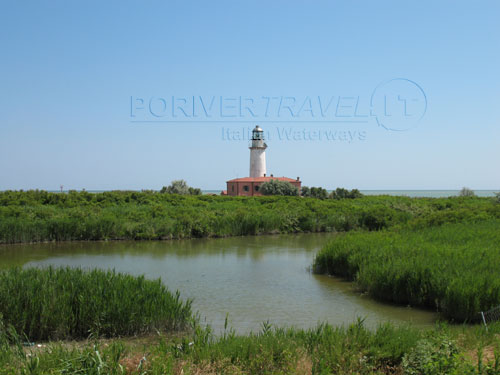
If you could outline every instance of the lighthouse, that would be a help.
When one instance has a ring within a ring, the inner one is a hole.
[[[253,178],[258,177],[264,177],[266,174],[266,164],[265,151],[267,146],[264,142],[264,134],[262,129],[257,125],[252,132],[251,146],[249,147],[250,151],[250,174],[249,176]]]
[[[264,132],[258,125],[253,129],[250,147],[250,173],[249,177],[245,177],[237,178],[226,181],[227,185],[227,190],[222,190],[221,195],[238,196],[258,196],[262,195],[261,190],[261,185],[272,180],[287,182],[297,187],[300,193],[301,183],[300,178],[293,179],[285,177],[274,177],[272,173],[269,177],[266,174],[266,162],[265,151],[267,146],[264,142]]]

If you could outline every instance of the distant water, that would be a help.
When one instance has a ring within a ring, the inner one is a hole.
[[[362,193],[366,195],[391,195],[398,196],[421,197],[431,197],[435,198],[444,197],[458,196],[460,191],[461,190],[361,190]],[[490,197],[495,195],[495,192],[500,191],[500,190],[474,190],[475,194],[480,197]]]
[[[436,198],[458,196],[460,190],[360,190],[362,194],[369,195],[388,195],[397,196],[420,197],[429,197]],[[496,190],[474,190],[475,194],[480,197],[490,197],[495,196],[495,193],[500,191],[500,189]],[[202,190],[203,194],[214,194],[219,195],[222,189],[220,190]],[[87,190],[88,192],[93,193],[97,193],[104,192],[110,190]],[[47,190],[50,192],[61,192],[58,190]]]

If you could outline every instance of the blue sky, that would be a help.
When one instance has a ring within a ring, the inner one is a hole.
[[[387,1],[253,1],[87,2],[50,1],[46,2],[4,1],[0,6],[0,189],[58,189],[61,184],[67,189],[158,189],[176,179],[186,179],[190,185],[207,189],[224,189],[226,179],[248,176],[249,153],[246,139],[238,140],[238,133],[259,123],[269,135],[267,155],[268,174],[302,178],[304,185],[369,189],[458,189],[465,185],[474,189],[500,189],[500,122],[500,31],[498,2],[423,1],[415,2]],[[295,116],[263,116],[261,102],[257,116],[199,116],[196,122],[179,112],[191,106],[182,102],[194,97],[221,99],[229,112],[236,99],[295,98]],[[398,78],[402,87],[382,86],[396,100],[390,110],[401,111],[403,100],[425,100],[425,114],[419,105],[404,116],[390,118],[396,128],[412,128],[404,131],[389,130],[377,123],[380,106],[372,116],[369,101],[378,84]],[[319,116],[316,106],[314,116],[296,115],[302,102],[319,98],[333,98],[336,105],[346,109],[347,118]],[[180,116],[174,119],[169,109],[162,118],[151,115],[149,104],[171,103],[172,96]],[[362,122],[351,111],[354,97],[359,104]],[[310,135],[330,133],[330,140]],[[138,109],[137,100],[143,100],[145,109]]]

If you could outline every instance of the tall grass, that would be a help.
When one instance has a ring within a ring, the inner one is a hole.
[[[162,194],[149,191],[139,192],[120,191],[99,193],[77,192],[63,193],[50,193],[43,191],[0,191],[0,243],[82,240],[130,239],[141,240],[201,237],[217,237],[274,233],[316,232],[333,231],[343,232],[355,229],[376,230],[397,226],[424,227],[438,225],[448,222],[479,221],[500,216],[500,205],[488,198],[442,198],[438,199],[380,196],[369,196],[356,199],[321,199],[302,197],[277,197],[182,196],[173,194]]]
[[[479,319],[479,312],[500,304],[500,220],[493,220],[476,223],[445,224],[441,226],[414,230],[392,231],[365,233],[351,233],[334,239],[320,251],[315,259],[313,267],[315,272],[332,274],[355,280],[359,287],[377,299],[401,304],[426,307],[440,311],[446,318],[458,321],[473,321]]]
[[[218,338],[207,339],[206,334],[195,334],[192,346],[184,350],[195,363],[213,363],[223,366],[216,369],[218,374],[225,372],[224,363],[226,359],[231,358],[231,363],[252,373],[294,373],[299,363],[307,358],[313,373],[331,373],[339,370],[349,373],[363,372],[369,369],[383,369],[389,366],[400,363],[405,353],[411,350],[424,335],[417,330],[407,327],[396,327],[389,324],[381,325],[374,331],[369,330],[364,326],[362,318],[348,326],[332,326],[328,324],[319,324],[314,328],[306,330],[274,327],[267,323],[263,323],[261,332],[243,336],[227,333]],[[365,361],[359,360],[365,356]]]
[[[65,268],[26,269],[14,268],[0,272],[0,319],[4,326],[13,326],[18,333],[26,335],[30,340],[65,339],[87,338],[90,334],[101,336],[110,336],[131,335],[158,330],[177,330],[186,328],[192,320],[191,301],[183,302],[177,293],[172,295],[159,280],[154,281],[115,272],[97,270],[85,271],[81,269]]]
[[[327,324],[321,324],[309,330],[274,328],[264,322],[261,332],[244,336],[235,335],[232,329],[217,337],[207,329],[196,328],[193,334],[180,337],[151,337],[148,343],[117,340],[104,343],[96,341],[75,346],[57,343],[33,350],[22,348],[19,338],[7,332],[8,340],[15,345],[4,344],[0,353],[0,375],[35,374],[39,375],[60,374],[208,374],[397,374],[413,375],[472,374],[483,375],[500,373],[500,356],[486,358],[481,355],[485,346],[489,351],[498,350],[498,327],[492,326],[489,333],[480,328],[462,332],[454,332],[445,326],[424,331],[409,327],[396,327],[387,323],[374,330],[369,330],[359,321],[347,327],[333,327]],[[2,330],[0,325],[0,347],[2,344]]]

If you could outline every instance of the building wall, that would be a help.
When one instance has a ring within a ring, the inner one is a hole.
[[[250,148],[250,172],[249,177],[261,177],[265,176],[266,172],[266,167],[265,148]]]
[[[227,185],[227,191],[228,195],[233,196],[245,196],[262,195],[257,191],[255,191],[255,186],[258,186],[262,183],[246,182],[228,182]],[[248,191],[245,191],[245,186],[248,186]]]
[[[227,194],[231,196],[260,196],[263,194],[256,190],[256,187],[260,187],[263,183],[263,182],[238,181],[237,181],[235,182],[227,182]],[[301,181],[294,181],[290,183],[298,188],[300,193],[301,185]],[[248,186],[248,191],[245,191],[245,186]]]

